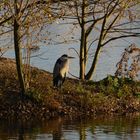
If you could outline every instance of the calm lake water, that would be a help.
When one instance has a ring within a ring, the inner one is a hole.
[[[71,60],[70,64],[70,68],[69,72],[78,77],[79,75],[79,57],[75,51],[74,52],[74,48],[78,52],[79,52],[80,44],[80,33],[81,31],[79,27],[75,28],[70,24],[64,24],[60,25],[57,23],[74,22],[72,18],[72,21],[59,20],[55,22],[54,23],[44,27],[43,33],[45,34],[42,35],[47,35],[48,40],[44,41],[46,42],[42,42],[33,45],[37,46],[36,45],[40,48],[37,52],[33,52],[31,55],[31,65],[48,71],[53,73],[53,68],[56,61],[61,55],[66,54],[70,55],[75,57],[75,59]],[[123,53],[125,48],[130,46],[130,44],[134,43],[139,47],[140,42],[139,38],[134,38],[130,38],[122,39],[115,41],[112,42],[102,48],[98,61],[95,74],[93,76],[93,80],[99,81],[100,80],[104,78],[108,75],[114,75],[114,74],[116,70],[116,65],[121,58],[121,54]],[[87,71],[90,69],[94,56],[97,44],[93,43],[90,48],[89,53],[87,67]],[[3,56],[15,58],[13,50],[10,50]],[[93,41],[95,36],[92,32],[89,37],[90,43]],[[6,43],[6,41],[0,41],[1,45]],[[53,41],[49,41],[50,38]],[[71,77],[71,74],[67,76]],[[50,32],[50,34],[45,33]],[[11,46],[14,48],[12,44]],[[24,50],[23,53],[24,55]]]
[[[69,54],[70,56],[74,56],[75,58],[70,61],[70,67],[69,72],[74,75],[78,77],[79,75],[79,58],[78,58],[76,53],[72,50],[69,50],[71,47],[78,48],[78,45],[76,44],[62,44],[60,45],[47,47],[43,46],[36,52],[32,52],[31,56],[37,56],[35,57],[31,57],[31,65],[38,68],[43,69],[52,73],[53,72],[53,68],[56,61],[62,54]],[[102,49],[97,65],[96,71],[94,77],[93,75],[93,80],[98,81],[106,77],[108,76],[106,75],[114,75],[114,74],[116,70],[116,64],[120,61],[121,55],[126,47],[127,46],[115,46],[113,47],[106,47]],[[13,50],[9,50],[4,56],[12,58],[15,58]],[[87,66],[87,70],[90,68],[93,58],[94,57],[89,57],[89,58]],[[68,77],[71,77],[71,75],[68,75]],[[95,50],[92,51],[95,52]],[[126,45],[128,46],[130,45]]]
[[[135,116],[131,115],[127,116],[120,117],[118,116],[112,117],[106,117],[98,116],[97,118],[87,119],[89,118],[83,119],[79,118],[76,120],[69,119],[63,118],[57,118],[45,121],[40,122],[36,121],[30,121],[26,122],[20,121],[0,121],[0,140],[139,140],[140,138],[140,115]]]

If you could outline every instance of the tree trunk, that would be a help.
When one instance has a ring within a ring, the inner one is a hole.
[[[20,92],[22,98],[25,92],[25,87],[23,75],[22,70],[22,62],[20,48],[20,33],[19,28],[18,17],[19,11],[17,5],[17,0],[13,1],[15,2],[15,11],[14,26],[14,44],[15,52],[16,66],[18,77],[19,82],[20,86],[20,89],[21,91]]]
[[[101,31],[98,44],[95,54],[91,67],[88,73],[86,74],[85,79],[87,80],[91,80],[93,75],[95,71],[96,66],[99,55],[102,45],[103,37],[104,33],[104,29],[106,22],[107,14],[104,19],[102,24]]]
[[[96,66],[99,56],[101,48],[101,44],[100,43],[97,47],[95,54],[94,59],[92,63],[91,67],[89,71],[85,77],[86,80],[91,80],[93,75],[95,71]]]
[[[84,44],[84,62],[85,68],[86,70],[87,60],[87,52],[88,54],[87,50],[88,52],[87,45],[87,39],[88,35],[87,37],[85,33]]]
[[[85,0],[83,0],[82,7],[82,16],[81,20],[82,18],[81,22],[82,20],[81,25],[81,37],[80,52],[80,65],[79,63],[80,67],[80,73],[79,78],[83,80],[85,79],[85,36],[86,38],[85,29],[85,18],[84,20],[85,16]]]
[[[84,80],[85,78],[85,47],[84,49],[85,45],[85,35],[84,26],[81,31],[81,39],[80,52],[80,79]]]

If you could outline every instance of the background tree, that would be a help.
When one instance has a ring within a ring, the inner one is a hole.
[[[80,79],[87,79],[87,80],[91,79],[94,73],[101,49],[106,45],[107,45],[111,42],[120,39],[130,37],[139,37],[140,35],[140,27],[139,10],[140,2],[137,0],[131,1],[133,0],[99,0],[95,1],[87,0],[76,0],[72,1],[66,2],[67,7],[71,8],[70,9],[65,16],[65,18],[72,19],[77,19],[78,23],[73,23],[75,24],[79,24],[81,31],[80,36],[81,34],[80,41],[80,48],[79,52],[80,58],[79,56],[80,73],[79,75]],[[92,62],[92,63],[89,69],[87,69],[87,65],[89,56],[89,51],[92,45],[96,47],[95,55],[93,51],[92,53],[91,51],[90,54],[94,55]]]
[[[58,7],[56,13],[51,10],[55,7],[56,7],[56,3],[54,2],[52,6],[52,1],[35,0],[31,1],[27,0],[16,0],[12,1],[8,0],[7,1],[3,1],[0,6],[1,6],[1,10],[0,13],[2,16],[1,20],[0,18],[1,35],[6,35],[7,33],[11,32],[12,36],[10,36],[11,44],[13,44],[15,50],[15,54],[17,70],[18,77],[21,91],[21,97],[26,91],[26,90],[29,86],[29,85],[26,74],[30,72],[30,71],[27,71],[26,66],[29,65],[30,59],[29,61],[30,55],[30,48],[34,46],[40,41],[42,41],[47,38],[44,35],[42,39],[41,32],[43,30],[43,26],[51,22],[56,18],[60,16],[59,9]],[[24,52],[20,49],[25,48],[26,50],[24,54],[21,52]],[[23,63],[23,58],[27,58],[25,62],[24,60],[24,66]],[[4,29],[1,28],[5,27],[4,28]],[[27,73],[25,73],[26,70]],[[29,70],[29,66],[28,69]]]

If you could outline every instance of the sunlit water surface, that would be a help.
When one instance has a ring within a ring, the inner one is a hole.
[[[89,118],[81,119],[79,118],[75,120],[63,118],[57,118],[40,122],[41,121],[36,121],[34,120],[26,122],[19,120],[21,121],[0,121],[0,140],[139,140],[140,138],[140,115],[135,116],[131,115],[128,116],[122,117],[117,116],[115,117],[104,117],[98,116],[97,118],[87,119]]]

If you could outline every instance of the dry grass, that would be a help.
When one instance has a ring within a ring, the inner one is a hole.
[[[84,82],[79,81],[74,79],[67,78],[62,89],[61,90],[55,89],[52,85],[52,74],[42,70],[35,68],[31,68],[31,77],[30,88],[26,94],[26,98],[22,101],[19,95],[19,86],[16,72],[15,61],[10,59],[2,58],[0,60],[0,103],[1,101],[0,108],[0,118],[5,118],[14,117],[27,119],[36,118],[47,118],[55,116],[66,115],[75,116],[84,115],[107,114],[118,113],[120,114],[132,112],[140,112],[140,102],[139,98],[140,88],[140,84],[132,81],[127,80],[123,80],[113,77],[109,77],[101,81],[96,83],[92,81]]]

